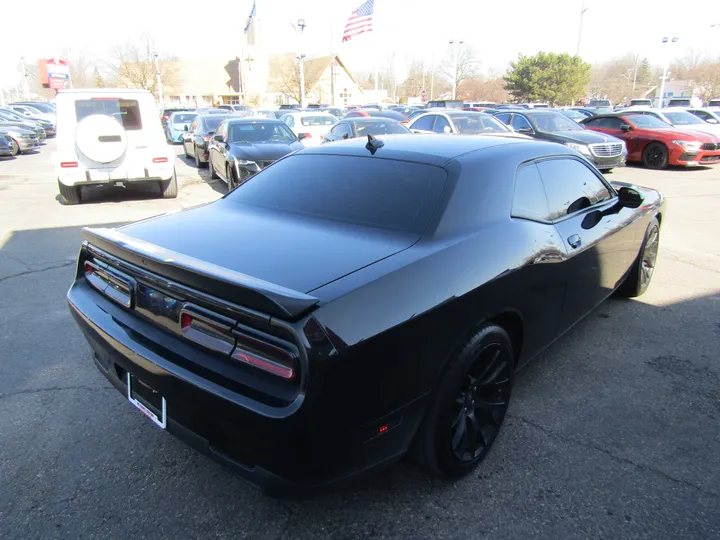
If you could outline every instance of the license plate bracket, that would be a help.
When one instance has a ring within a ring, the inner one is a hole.
[[[127,400],[139,410],[156,425],[162,429],[166,429],[167,425],[167,407],[165,398],[161,396],[154,390],[135,379],[130,372],[126,372],[127,392]],[[157,412],[153,411],[154,408]]]

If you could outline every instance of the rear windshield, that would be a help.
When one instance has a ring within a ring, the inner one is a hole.
[[[309,117],[303,117],[300,119],[302,126],[315,126],[332,125],[338,120],[332,116],[311,116]]]
[[[450,114],[448,115],[452,120],[456,128],[459,133],[473,134],[486,133],[503,133],[511,131],[506,126],[492,116],[478,113],[469,113],[467,114]]]
[[[210,132],[216,130],[219,125],[227,116],[209,115],[204,118],[204,122],[206,127]]]
[[[230,201],[329,220],[417,234],[422,234],[439,199],[446,180],[445,169],[428,165],[368,157],[298,154],[289,157],[262,171],[227,196]]]
[[[663,115],[674,125],[678,126],[687,125],[701,125],[707,123],[690,113],[683,111],[676,112],[667,112]]]
[[[198,115],[195,113],[181,113],[179,114],[174,114],[172,117],[172,123],[177,124],[183,124],[190,123]]]
[[[284,123],[257,122],[252,123],[230,124],[230,143],[244,143],[275,142],[289,144],[297,140],[295,136]]]
[[[358,122],[356,125],[357,136],[361,137],[369,135],[398,134],[405,134],[410,132],[406,127],[393,120],[382,121],[381,120],[370,122]]]
[[[142,124],[139,106],[137,100],[119,99],[97,99],[79,100],[75,102],[76,117],[78,122],[87,116],[99,114],[111,116],[121,123],[126,130],[138,130],[142,129]]]

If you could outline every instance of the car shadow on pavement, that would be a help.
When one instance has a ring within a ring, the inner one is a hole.
[[[637,301],[612,298],[603,303],[517,375],[508,417],[491,453],[475,472],[457,481],[435,479],[405,460],[374,475],[303,498],[274,499],[248,486],[236,475],[153,426],[118,393],[95,368],[88,347],[67,309],[65,294],[75,273],[74,262],[82,240],[81,226],[15,231],[0,243],[0,333],[4,360],[0,364],[0,486],[4,538],[36,536],[93,537],[101,527],[111,537],[156,537],[163,530],[169,538],[227,537],[268,538],[528,538],[541,534],[548,538],[589,538],[604,530],[603,537],[701,537],[720,526],[717,504],[720,499],[720,371],[716,349],[720,336],[720,294],[716,293],[661,304],[651,293]]]
[[[658,173],[667,172],[667,171],[678,172],[700,171],[713,170],[713,166],[700,165],[698,166],[682,166],[670,165],[665,169],[654,170],[646,167],[640,162],[627,162],[626,167],[637,169],[644,169],[650,171],[654,171]]]

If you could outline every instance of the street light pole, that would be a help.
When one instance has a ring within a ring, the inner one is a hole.
[[[27,80],[28,76],[24,57],[21,57],[22,66],[23,80],[23,93],[25,101],[30,99],[28,84]]]
[[[583,25],[584,13],[589,9],[585,7],[585,0],[583,0],[581,8],[579,29],[577,45],[576,52],[576,56],[580,56],[580,49],[582,33]]]
[[[664,64],[662,77],[661,82],[659,100],[658,106],[661,108],[663,107],[663,102],[665,90],[665,85],[668,73],[669,63],[669,54],[666,54]],[[672,43],[671,44],[678,42],[679,37],[674,37],[670,39],[667,37],[663,37],[662,42],[664,44]]]
[[[159,103],[159,107],[162,111],[164,108],[163,87],[162,86],[161,74],[159,66],[158,55],[156,51],[154,54],[154,59],[156,71],[157,83]]]
[[[305,55],[302,51],[299,54],[299,65],[300,99],[300,106],[303,110],[305,107],[305,85],[304,62]],[[299,19],[297,25],[299,29],[300,33],[300,44],[302,47],[302,34],[306,25],[304,19]]]

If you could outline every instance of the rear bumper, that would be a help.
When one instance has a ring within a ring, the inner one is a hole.
[[[147,166],[129,170],[121,168],[108,168],[86,169],[82,166],[69,168],[63,168],[56,164],[56,172],[58,180],[65,185],[72,186],[76,185],[113,184],[120,182],[127,183],[157,181],[162,180],[166,181],[172,178],[174,171],[174,160],[167,160],[169,162],[155,165],[151,164]]]
[[[126,327],[112,310],[124,310],[103,299],[81,279],[69,289],[68,298],[71,311],[94,352],[95,365],[123,395],[127,395],[126,376],[128,372],[163,396],[167,403],[167,430],[202,453],[228,467],[252,484],[274,493],[285,494],[315,490],[392,463],[406,452],[424,412],[425,398],[419,399],[392,413],[362,426],[327,426],[323,421],[323,412],[307,399],[300,409],[270,417],[248,409],[242,400],[247,398],[183,368],[171,361],[163,346],[175,339],[164,334],[156,339],[143,338],[148,326]],[[391,425],[383,435],[377,436],[377,425]],[[202,364],[199,353],[197,358],[187,358]],[[322,392],[310,384],[312,392]]]

